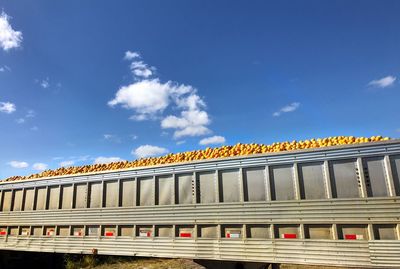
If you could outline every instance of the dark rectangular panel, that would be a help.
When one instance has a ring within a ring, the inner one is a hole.
[[[293,174],[293,165],[287,166],[274,166],[270,167],[270,174],[271,190],[272,200],[291,200],[295,199],[294,181]]]
[[[275,225],[275,238],[286,239],[296,239],[300,238],[300,229],[299,225]]]
[[[174,233],[173,230],[173,226],[171,225],[159,225],[161,226],[156,226],[156,231],[155,236],[158,237],[173,237]]]
[[[392,171],[394,183],[394,185],[397,197],[398,196],[400,196],[400,155],[394,155],[396,156],[391,156],[390,159]]]
[[[218,238],[218,226],[216,225],[199,225],[198,228],[198,232],[199,232],[198,236],[202,238]]]
[[[269,225],[257,224],[247,224],[246,227],[247,233],[246,233],[248,238],[269,239],[270,237],[271,239],[270,232],[270,227]]]
[[[396,229],[396,224],[392,225],[386,224],[388,225],[382,224],[376,224],[378,225],[373,225],[374,235],[375,239],[378,240],[397,240]]]
[[[240,185],[239,176],[239,170],[235,169],[233,170],[225,170],[219,171],[219,184],[220,198],[220,202],[239,202],[240,200],[240,188],[239,183]]]
[[[304,164],[299,164],[298,167],[299,179],[300,183],[300,187],[302,199],[326,199],[326,189],[323,170],[323,163],[306,163]]]
[[[265,178],[265,169],[264,167],[261,167],[257,168],[250,168],[244,169],[243,173],[244,187],[244,196],[245,201],[265,201],[266,199]]]
[[[373,158],[367,158],[363,159],[364,174],[366,183],[367,193],[369,197],[381,197],[388,196],[386,180],[384,169],[384,161],[383,157],[375,157]]]
[[[356,164],[355,160],[342,160],[340,161],[331,161],[329,166],[330,168],[331,186],[333,194],[333,197],[338,198],[356,198],[360,197],[359,192],[358,180],[356,172]]]
[[[338,235],[339,239],[352,240],[368,240],[367,225],[359,224],[361,225],[352,225],[348,224],[350,225],[338,225]]]
[[[305,234],[305,238],[314,239],[333,239],[332,228],[332,226],[330,225],[306,225],[304,226]]]

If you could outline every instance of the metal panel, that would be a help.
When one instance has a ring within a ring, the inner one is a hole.
[[[400,196],[400,155],[394,155],[396,156],[391,156],[390,161],[391,159],[391,165],[393,177],[396,194],[398,196]]]
[[[243,170],[244,198],[245,201],[265,201],[266,198],[265,193],[266,195],[265,186],[265,167],[257,167],[255,168],[247,168]]]
[[[138,179],[139,191],[139,205],[142,206],[149,206],[154,205],[154,179],[152,178],[140,178]]]
[[[208,203],[215,203],[216,201],[216,189],[215,172],[202,172],[197,174],[198,181],[199,201],[199,202],[203,204]]]
[[[118,236],[126,237],[130,237],[134,236],[134,226],[130,225],[122,225],[118,227]]]
[[[192,204],[194,200],[194,188],[193,183],[194,185],[193,178],[193,174],[180,174],[176,176],[177,181],[176,192],[176,196],[178,200],[177,203],[180,204]]]
[[[32,188],[28,189],[25,189],[24,207],[24,211],[28,211],[33,210],[34,200],[35,192],[36,191]]]
[[[36,204],[35,209],[38,210],[44,210],[46,207],[47,192],[47,188],[45,187],[41,187],[36,189]]]
[[[71,209],[72,204],[73,190],[73,185],[62,185],[61,188],[61,208],[64,209]]]
[[[377,240],[397,240],[396,229],[396,225],[392,225],[376,224],[377,225],[373,225],[374,237]]]
[[[267,239],[271,238],[270,233],[270,227],[269,225],[257,224],[250,224],[246,225],[246,232],[247,238],[254,238],[263,239]]]
[[[9,227],[9,235],[12,236],[18,236],[19,232],[19,228],[16,226],[12,227]]]
[[[195,237],[195,229],[194,225],[177,225],[176,228],[176,237],[183,238],[191,238]]]
[[[86,234],[89,236],[99,236],[100,234],[100,226],[98,225],[90,225],[86,226]]]
[[[295,239],[300,238],[300,229],[299,225],[287,224],[289,225],[276,225],[274,226],[275,234],[275,238],[288,239]]]
[[[23,195],[23,191],[21,188],[20,190],[16,190],[15,189],[14,194],[13,211],[21,211],[22,201]]]
[[[43,227],[39,226],[34,226],[36,227],[32,227],[32,235],[35,236],[42,236],[43,234]]]
[[[75,236],[83,236],[85,235],[85,231],[84,226],[73,226],[71,227],[72,235]]]
[[[57,235],[62,236],[68,236],[70,235],[69,231],[70,233],[70,227],[68,226],[58,226],[57,229]]]
[[[59,209],[60,190],[60,187],[58,186],[53,186],[49,187],[49,200],[48,209]]]
[[[356,172],[355,160],[348,160],[334,161],[330,162],[330,166],[331,186],[333,194],[333,197],[338,198],[356,198],[360,197],[357,177]]]
[[[93,182],[89,184],[90,194],[89,207],[92,208],[96,208],[101,207],[102,195],[102,182]]]
[[[230,224],[228,225],[221,225],[221,237],[225,238],[234,239],[239,239],[243,238],[243,225],[235,224]]]
[[[118,181],[108,181],[104,182],[104,188],[105,188],[104,192],[105,196],[104,195],[105,202],[106,203],[104,203],[106,207],[117,207],[119,202],[118,183],[119,185]]]
[[[139,237],[145,237],[143,238],[152,237],[153,235],[153,226],[149,225],[137,225],[136,228],[136,236]]]
[[[55,226],[48,226],[44,227],[44,235],[47,236],[52,237],[56,235],[56,233]]]
[[[109,237],[113,237],[117,236],[116,226],[112,225],[105,225],[107,226],[102,226],[102,236]]]
[[[159,226],[156,226],[155,229],[156,231],[155,236],[158,237],[172,237],[174,236],[173,227],[172,225],[163,225]]]
[[[231,169],[233,170],[225,170],[219,171],[219,182],[220,202],[238,202],[241,200],[240,197],[239,174],[239,170],[235,169]]]
[[[124,207],[130,207],[135,205],[136,199],[136,187],[135,180],[133,179],[123,179],[125,180],[121,180],[121,206]]]
[[[11,211],[12,199],[12,191],[3,191],[3,198],[2,204],[3,206],[2,211],[7,212]]]
[[[86,208],[87,206],[87,184],[77,184],[75,185],[74,204],[74,208]]]
[[[205,238],[218,238],[218,226],[216,225],[199,225],[198,228],[198,237]]]
[[[174,179],[172,175],[168,175],[170,176],[161,176],[156,178],[157,186],[156,196],[157,198],[157,204],[160,205],[167,205],[174,204]]]
[[[384,161],[383,157],[374,157],[372,158],[364,158],[363,161],[364,172],[367,190],[368,197],[373,197],[388,196],[388,190],[384,170]]]
[[[324,178],[323,167],[323,163],[306,163],[304,164],[299,164],[298,169],[300,184],[301,197],[304,199],[326,199],[326,188]]]
[[[293,166],[274,166],[270,168],[270,174],[271,190],[272,200],[291,200],[295,199],[294,183],[293,172]]]
[[[339,239],[352,240],[368,240],[368,238],[367,225],[359,224],[361,225],[351,224],[345,225],[338,225],[338,237]]]
[[[28,226],[24,226],[26,227],[20,227],[20,231],[19,235],[22,236],[30,236],[30,232],[31,228]]]
[[[305,238],[312,239],[333,239],[332,226],[333,225],[319,225],[315,224],[317,225],[305,225],[304,229],[305,231]]]

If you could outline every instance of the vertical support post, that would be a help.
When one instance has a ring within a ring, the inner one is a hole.
[[[3,192],[5,191],[1,190],[0,191],[0,212],[3,211]]]
[[[241,233],[242,231],[242,240],[246,240],[247,238],[247,225],[245,224],[243,224],[242,229]]]
[[[215,197],[216,195],[215,199],[216,203],[220,203],[222,202],[221,199],[220,186],[219,182],[220,184],[220,176],[219,171],[220,170],[216,169],[214,175],[215,191]]]
[[[90,197],[91,195],[90,184],[88,181],[86,184],[86,208],[90,208],[90,201],[91,197]]]
[[[359,176],[358,175],[359,181],[359,182],[361,190],[361,196],[362,198],[366,198],[368,197],[367,192],[365,178],[363,166],[362,159],[363,158],[359,157],[356,162],[356,166],[358,170]]]
[[[275,226],[274,228],[275,225],[274,224],[270,224],[270,235],[271,239],[275,239]]]
[[[106,180],[102,179],[101,183],[101,187],[100,194],[101,192],[100,199],[100,208],[105,207],[106,207],[105,203],[106,199],[104,199],[106,194],[105,193],[105,181]]]
[[[49,186],[46,186],[45,199],[45,203],[44,208],[45,210],[49,209],[49,196],[50,196],[49,194],[50,190]]]
[[[193,192],[193,199],[194,199],[193,203],[195,204],[200,202],[200,200],[198,188],[199,188],[198,183],[198,173],[195,171],[194,170],[193,177],[193,182],[192,184],[194,189],[192,190]]]
[[[367,226],[368,240],[375,240],[374,235],[373,228],[373,224],[368,224]]]
[[[298,169],[298,165],[296,161],[293,165],[293,170],[294,186],[295,196],[295,200],[301,200],[300,182],[299,178]]]
[[[396,227],[396,232],[397,240],[400,240],[400,224],[397,224]]]
[[[122,195],[120,191],[121,189],[120,187],[121,185],[120,173],[117,181],[117,188],[116,192],[117,194],[117,198],[116,207],[120,207],[121,205],[121,199]]]
[[[76,189],[75,189],[76,187],[74,182],[72,185],[72,190],[71,201],[70,208],[73,209],[76,205],[75,206],[74,202],[76,198]]]
[[[339,239],[338,237],[338,233],[337,224],[333,224],[332,227],[332,236],[333,240],[337,240]]]
[[[326,197],[327,199],[331,199],[333,198],[331,182],[331,179],[329,167],[329,163],[326,159],[323,164],[324,177],[325,185]]]
[[[172,201],[171,204],[174,205],[175,205],[177,200],[176,195],[176,188],[178,187],[177,184],[176,175],[174,172],[172,175],[172,188],[171,197],[172,195],[171,200]]]
[[[390,157],[387,155],[385,155],[384,158],[384,169],[386,177],[385,177],[387,181],[388,193],[390,197],[396,196],[396,192],[395,187],[393,174],[391,166]]]
[[[138,181],[139,181],[138,177],[135,177],[134,183],[135,189],[135,201],[133,201],[134,205],[135,206],[139,206],[139,200],[140,202],[139,198],[140,200],[139,196],[140,194],[139,192],[139,188],[140,186]]]
[[[265,192],[265,196],[267,201],[271,201],[272,199],[271,189],[270,174],[270,170],[268,165],[265,166],[264,174]]]
[[[239,170],[238,180],[239,182],[239,199],[240,197],[239,201],[243,203],[245,199],[244,198],[244,179],[243,172],[244,172],[242,167],[240,167]]]
[[[152,179],[153,189],[153,205],[157,205],[158,203],[158,187],[159,183],[158,185],[158,180],[155,175],[154,175]],[[153,228],[153,235],[154,233],[154,226]]]

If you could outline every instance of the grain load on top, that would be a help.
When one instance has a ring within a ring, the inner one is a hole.
[[[213,148],[209,148],[179,153],[172,153],[164,156],[144,158],[131,161],[122,161],[105,164],[97,164],[69,167],[63,167],[53,170],[47,170],[40,173],[24,176],[15,176],[7,178],[5,181],[10,181],[69,175],[73,175],[97,172],[117,170],[149,166],[187,162],[201,160],[241,156],[264,153],[270,153],[326,147],[384,141],[391,140],[387,137],[377,136],[368,137],[338,136],[333,137],[321,138],[307,140],[278,142],[267,145],[254,143],[248,144],[243,144],[239,143],[231,146],[224,146]]]

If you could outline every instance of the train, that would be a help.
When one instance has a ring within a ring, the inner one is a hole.
[[[378,142],[214,159],[119,170],[14,181],[0,182],[0,250],[153,257],[184,258],[199,260],[249,262],[271,264],[292,264],[382,268],[400,268],[400,139]]]

